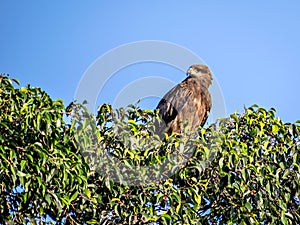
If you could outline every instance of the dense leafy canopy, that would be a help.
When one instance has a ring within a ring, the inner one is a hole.
[[[143,110],[133,105],[125,109],[113,110],[110,105],[100,105],[96,116],[89,114],[83,105],[75,103],[66,108],[60,100],[53,101],[41,88],[26,87],[16,88],[13,83],[17,81],[2,74],[0,78],[0,224],[42,224],[182,224],[300,224],[299,188],[300,182],[300,139],[300,128],[298,124],[285,123],[275,116],[275,109],[268,110],[254,106],[247,108],[243,114],[234,113],[227,119],[222,119],[216,124],[200,129],[198,134],[187,135],[175,134],[162,140],[155,134],[155,121],[159,120],[157,113],[150,110]],[[72,120],[67,122],[66,116]]]

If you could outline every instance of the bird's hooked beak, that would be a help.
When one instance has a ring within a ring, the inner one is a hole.
[[[186,73],[186,76],[189,76],[191,71],[191,68],[189,68]]]

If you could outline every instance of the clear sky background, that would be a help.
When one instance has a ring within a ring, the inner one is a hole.
[[[0,72],[7,73],[20,80],[23,86],[29,83],[33,86],[39,86],[50,94],[54,99],[59,98],[63,99],[66,105],[74,99],[74,94],[81,78],[89,66],[100,56],[114,48],[127,43],[146,40],[158,40],[171,42],[184,47],[199,55],[210,68],[221,86],[228,114],[236,110],[243,111],[244,105],[249,106],[255,103],[266,108],[274,107],[277,111],[277,115],[286,122],[294,122],[300,118],[299,92],[300,76],[300,1],[294,0],[281,1],[277,0],[233,1],[199,1],[139,1],[103,1],[99,0],[79,1],[18,1],[0,0]],[[98,102],[110,102],[112,93],[116,93],[135,79],[152,74],[179,82],[185,78],[184,73],[156,65],[150,64],[128,68],[110,80],[110,84],[101,91]],[[150,99],[147,103],[150,108],[158,103],[158,99]]]

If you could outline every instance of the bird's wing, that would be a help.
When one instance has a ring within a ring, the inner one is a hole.
[[[167,123],[175,119],[175,118],[181,110],[186,102],[187,101],[185,101],[190,92],[184,87],[187,86],[183,83],[180,83],[171,89],[161,100],[156,108],[159,109],[160,115],[161,115],[163,120]]]
[[[170,133],[173,131],[178,131],[179,128],[180,130],[180,121],[181,123],[180,113],[190,101],[191,92],[187,87],[187,79],[182,82],[171,89],[161,100],[158,104],[157,109],[159,109],[159,112],[164,122],[165,128],[162,124],[160,128],[160,129],[165,130],[160,132],[166,132]]]
[[[184,120],[188,120],[188,125],[194,127],[199,126],[203,126],[208,117],[209,112],[211,107],[211,98],[209,93],[207,89],[201,86],[194,78],[188,77],[182,82],[171,89],[162,99],[159,103],[157,107],[159,110],[161,116],[165,123],[165,132],[172,133],[170,132],[174,131],[178,132],[181,128],[180,123]]]

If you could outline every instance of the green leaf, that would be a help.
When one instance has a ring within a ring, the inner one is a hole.
[[[32,164],[33,160],[33,157],[31,155],[27,154],[26,153],[26,157],[31,161]]]
[[[94,219],[89,220],[87,223],[90,224],[98,224],[98,221]]]
[[[200,205],[201,205],[201,198],[202,200],[201,196],[195,193],[194,196],[194,198],[197,204]]]
[[[16,84],[20,85],[20,83],[18,79],[12,78],[12,79]]]
[[[246,201],[245,206],[247,209],[247,210],[251,212],[252,207],[250,203],[248,201],[247,203]]]
[[[175,210],[177,214],[178,212],[179,214],[181,207],[181,203],[179,203],[176,208]]]
[[[84,191],[85,194],[90,200],[91,196],[91,192],[87,187]]]
[[[41,114],[38,114],[37,117],[37,130],[40,130]]]
[[[18,170],[17,175],[21,177],[25,177],[26,176],[27,177],[31,175],[24,173],[20,171],[19,172]]]
[[[25,160],[21,160],[20,167],[21,165],[21,171],[23,171],[26,165],[27,161]]]
[[[52,198],[51,200],[51,195],[50,194],[46,194],[45,197],[45,199],[49,206],[51,204]]]
[[[272,131],[274,134],[278,134],[279,128],[277,125],[272,125]]]
[[[289,224],[287,218],[284,216],[281,217],[281,223],[282,221],[283,225],[288,225]]]
[[[180,196],[176,193],[173,193],[172,195],[172,199],[173,197],[175,199],[177,203],[181,204],[181,200]]]
[[[78,191],[74,191],[76,192],[71,196],[70,201],[71,202],[75,200],[78,196]]]
[[[172,219],[172,217],[164,212],[160,215],[168,221],[171,221]]]

